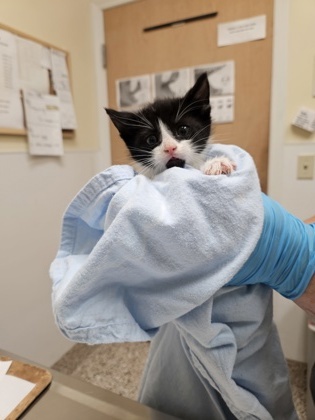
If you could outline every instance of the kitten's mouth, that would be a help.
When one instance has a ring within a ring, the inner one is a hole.
[[[179,167],[183,168],[185,165],[185,160],[184,160],[177,158],[171,158],[166,164],[166,168],[169,169],[173,167]]]

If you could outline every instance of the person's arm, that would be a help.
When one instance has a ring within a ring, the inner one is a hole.
[[[279,204],[263,194],[264,214],[264,223],[260,238],[253,252],[242,268],[228,284],[233,286],[262,283],[269,286],[288,299],[293,301],[309,314],[315,315],[315,223],[315,216],[304,222],[289,213]]]
[[[294,301],[295,303],[309,314],[313,316],[315,316],[315,274],[314,274],[310,281],[309,285],[308,286],[302,296],[301,296]],[[305,223],[312,224],[310,223],[315,223],[315,215],[305,220]]]
[[[303,294],[298,298],[294,300],[295,303],[306,312],[311,316],[315,316],[315,276],[314,274],[310,281],[308,286]]]

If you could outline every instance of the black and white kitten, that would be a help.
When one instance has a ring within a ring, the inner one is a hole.
[[[204,152],[210,138],[211,128],[210,104],[209,99],[210,92],[207,74],[203,73],[199,77],[193,87],[181,98],[160,99],[135,112],[117,111],[110,109],[105,110],[118,130],[121,137],[124,141],[135,164],[135,169],[151,178],[161,172],[174,166],[183,167],[187,164],[200,170],[207,175],[230,174],[235,168],[235,164],[226,157],[220,156],[207,160]]]

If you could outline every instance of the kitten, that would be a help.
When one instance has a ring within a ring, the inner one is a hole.
[[[181,98],[160,99],[135,112],[117,111],[106,108],[107,113],[118,130],[121,137],[124,141],[135,164],[135,169],[151,178],[163,171],[175,166],[182,167],[189,165],[196,168],[209,175],[230,174],[235,168],[235,164],[226,157],[220,156],[207,160],[204,152],[210,138],[211,128],[210,104],[209,99],[210,91],[207,73],[202,73],[193,87]]]

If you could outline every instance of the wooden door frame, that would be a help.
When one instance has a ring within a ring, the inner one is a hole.
[[[268,175],[268,193],[276,199],[281,200],[281,181],[278,174],[282,172],[284,163],[282,158],[284,149],[285,116],[286,108],[287,84],[288,45],[289,29],[289,13],[292,0],[274,0],[274,21],[273,44],[272,83],[271,90],[269,152]],[[92,0],[91,5],[91,23],[93,31],[93,45],[99,114],[100,157],[97,163],[98,169],[101,170],[110,165],[110,140],[109,122],[104,113],[103,107],[108,105],[107,84],[106,86],[107,74],[106,70],[102,65],[102,45],[106,42],[104,32],[103,10],[136,1],[134,0]]]

